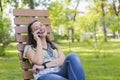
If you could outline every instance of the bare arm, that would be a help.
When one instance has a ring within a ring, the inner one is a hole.
[[[35,31],[34,34],[34,39],[36,40],[37,44],[36,48],[36,52],[33,50],[26,51],[28,52],[26,54],[27,56],[33,63],[38,65],[42,65],[44,61],[44,58],[42,50],[41,39],[38,37],[37,32],[39,31]]]
[[[55,46],[58,52],[58,58],[53,60],[53,61],[50,62],[46,64],[47,69],[48,68],[58,66],[58,67],[62,65],[64,61],[65,57],[61,49],[58,45],[55,44]],[[34,73],[38,71],[36,70],[40,70],[46,68],[42,65],[39,65],[35,64],[32,69],[32,70]]]
[[[55,66],[61,66],[63,63],[65,58],[64,53],[63,54],[61,47],[60,49],[60,45],[59,47],[58,45],[54,43],[55,46],[58,52],[58,58],[53,60],[53,61],[50,62],[46,64],[47,68]]]

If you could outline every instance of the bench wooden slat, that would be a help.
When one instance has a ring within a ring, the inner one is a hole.
[[[16,37],[16,41],[19,42],[27,42],[28,38],[27,35],[18,35],[17,33]]]
[[[27,32],[27,27],[20,27],[16,26],[15,28],[15,32],[16,34],[19,33],[23,33]]]
[[[30,63],[31,62],[28,62],[22,61],[21,64],[22,69],[25,69],[23,70],[27,69],[31,69],[32,67]]]
[[[26,79],[33,79],[33,76],[32,73],[33,75],[32,71],[23,71],[23,78]]]
[[[15,31],[16,35],[18,33],[26,33],[27,31],[27,27],[26,26],[22,27],[17,26],[15,27]],[[51,27],[47,26],[47,28],[46,26],[47,32],[52,32],[52,31]]]
[[[27,42],[28,38],[27,35],[18,35],[17,33],[16,37],[16,41],[19,42]],[[52,33],[48,33],[47,36],[47,38],[48,36],[50,40],[53,41],[54,39],[54,37]]]
[[[22,52],[18,52],[20,53],[18,55],[20,60],[23,60]]]
[[[38,10],[26,9],[14,9],[13,11],[13,15],[16,16],[49,16],[48,10]]]
[[[20,52],[24,51],[25,44],[17,44],[17,47]]]
[[[24,50],[25,44],[18,44],[17,47],[19,51],[23,51]],[[50,41],[54,41],[54,37],[52,33],[47,35],[47,37],[49,38]],[[20,43],[21,41],[25,41],[26,40],[26,38],[24,38],[24,37],[27,37],[27,36],[19,36],[20,38],[18,39]],[[23,37],[23,38],[22,37]],[[20,40],[21,39],[21,40]]]
[[[46,18],[14,18],[14,24],[17,25],[25,25],[30,23],[34,21],[34,20],[38,20],[43,24],[48,25],[46,24],[50,24],[50,19]]]

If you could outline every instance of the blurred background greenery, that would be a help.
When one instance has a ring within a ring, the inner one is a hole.
[[[17,43],[15,41],[15,34],[13,20],[13,9],[19,9],[17,8],[28,9],[46,9],[48,10],[50,14],[51,26],[53,30],[53,33],[55,37],[55,42],[59,43],[62,47],[63,51],[66,55],[70,52],[76,52],[80,57],[82,61],[85,71],[86,76],[86,80],[120,80],[120,76],[119,78],[120,72],[120,53],[119,49],[120,41],[120,0],[0,0],[0,80],[22,80],[22,70],[20,67],[20,62],[18,58],[18,52],[16,47]]]

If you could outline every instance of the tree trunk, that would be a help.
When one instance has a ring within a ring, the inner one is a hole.
[[[76,20],[77,9],[80,1],[81,0],[77,0],[77,5],[76,3],[75,11],[73,19],[74,23]],[[70,29],[72,30],[72,42],[74,42],[74,28]]]
[[[1,12],[3,12],[2,4],[1,0],[0,0],[0,4]]]
[[[95,20],[94,25],[94,37],[96,43],[97,41],[96,30],[96,26],[97,22]]]
[[[118,39],[120,39],[120,30],[118,30]]]
[[[115,40],[116,36],[115,31],[113,31],[113,37]]]
[[[33,0],[30,0],[30,9],[34,9],[34,4]]]
[[[68,37],[69,45],[68,43],[69,46],[69,51],[71,51],[71,39],[70,34],[70,30],[68,28],[67,33],[68,33]]]
[[[77,0],[77,4],[75,8],[75,12],[73,20],[76,21],[76,18],[77,10],[80,0]]]
[[[71,29],[72,35],[71,33],[72,37],[72,42],[74,42],[74,29],[73,28]]]
[[[105,24],[105,17],[104,4],[104,0],[102,0],[101,7],[102,7],[102,11],[103,23],[102,21],[104,35],[104,41],[107,42],[107,34]]]
[[[117,17],[119,15],[119,11],[118,12],[115,4],[115,0],[113,0],[113,8],[116,15]],[[118,9],[119,10],[119,6]]]
[[[120,27],[119,29],[120,25],[119,19],[120,7],[120,0],[118,0],[119,6],[118,4],[118,9],[115,4],[115,0],[113,0],[113,8],[115,13],[118,18],[118,36],[119,34],[118,38],[120,38]]]
[[[4,47],[0,47],[0,56],[5,56],[5,48]]]
[[[97,22],[95,20],[94,23],[94,37],[95,41],[94,44],[95,50],[97,47],[97,41],[96,30],[96,26]]]

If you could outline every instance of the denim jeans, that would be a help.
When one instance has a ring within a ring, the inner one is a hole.
[[[69,54],[66,58],[60,70],[59,71],[59,72],[48,73],[41,76],[38,80],[85,80],[84,70],[83,69],[79,56],[75,54]]]

